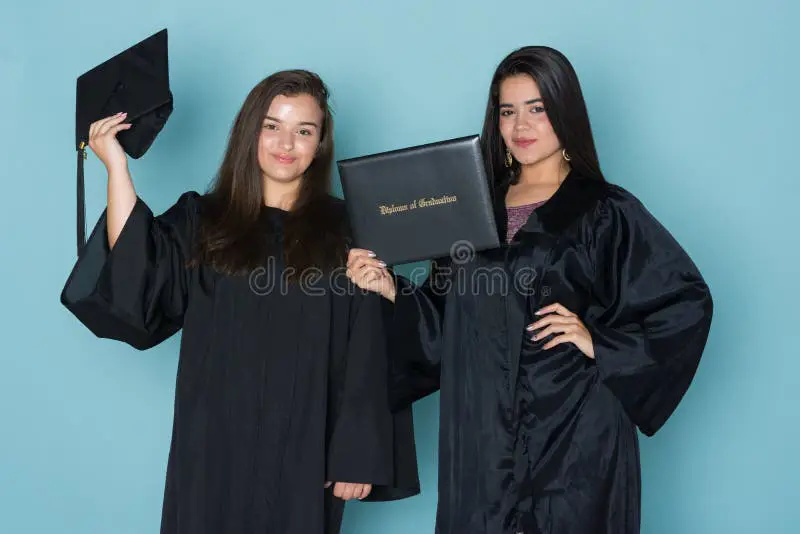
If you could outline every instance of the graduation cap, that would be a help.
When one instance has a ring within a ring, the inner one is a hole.
[[[117,138],[125,152],[131,157],[137,159],[147,151],[167,121],[173,109],[173,97],[169,87],[167,30],[163,29],[78,77],[76,95],[76,145],[78,153],[77,162],[77,243],[79,255],[85,243],[85,210],[83,162],[88,144],[89,128],[93,122],[120,112],[127,112],[126,122],[131,124],[131,128],[118,133]]]

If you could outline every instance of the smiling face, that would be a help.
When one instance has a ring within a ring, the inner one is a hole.
[[[316,155],[320,142],[324,114],[316,100],[307,93],[293,96],[278,95],[272,100],[263,122],[258,144],[258,161],[264,180],[285,184],[301,179]]]
[[[522,74],[509,77],[502,81],[499,92],[499,129],[506,146],[511,152],[512,156],[524,166],[534,165],[552,157],[560,157],[561,144],[548,118],[538,86],[531,76]]]

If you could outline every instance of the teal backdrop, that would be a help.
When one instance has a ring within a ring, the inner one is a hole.
[[[582,81],[603,168],[610,180],[633,191],[685,246],[705,275],[715,296],[716,312],[710,340],[696,380],[674,416],[657,436],[642,440],[644,534],[791,534],[800,528],[798,443],[800,354],[798,350],[798,232],[797,102],[800,7],[796,2],[773,0],[751,3],[704,0],[661,2],[563,0],[559,2],[406,0],[401,2],[307,0],[303,2],[151,0],[133,2],[29,0],[3,3],[0,14],[0,172],[2,182],[0,296],[0,533],[140,534],[157,532],[169,442],[179,335],[146,352],[91,336],[59,303],[59,293],[75,258],[75,206],[74,95],[76,75],[163,27],[169,27],[174,114],[147,156],[130,164],[139,194],[159,213],[187,189],[204,190],[217,167],[234,114],[253,85],[274,70],[298,66],[318,71],[331,87],[336,121],[336,157],[343,158],[475,133],[480,129],[490,76],[499,59],[519,45],[546,44],[561,49],[573,62]],[[391,504],[356,503],[348,507],[344,531],[349,534],[432,533],[435,514],[437,395],[416,405],[422,495]],[[93,224],[105,204],[105,174],[91,154],[86,164],[88,221]]]

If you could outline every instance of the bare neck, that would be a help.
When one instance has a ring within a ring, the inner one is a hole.
[[[536,164],[522,167],[519,181],[510,187],[506,197],[506,206],[511,207],[546,201],[557,191],[570,169],[568,164],[561,158],[559,153],[557,158],[549,158]]]
[[[273,207],[287,211],[291,210],[299,194],[300,180],[294,180],[291,182],[280,182],[265,178],[263,187],[264,197],[264,204],[269,207]]]
[[[526,165],[522,166],[520,174],[519,185],[534,187],[553,187],[557,188],[569,172],[569,167],[563,159],[560,153],[557,153],[552,156],[544,160],[531,165]]]

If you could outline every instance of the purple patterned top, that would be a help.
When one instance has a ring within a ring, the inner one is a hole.
[[[542,205],[546,201],[541,201],[525,205],[506,207],[508,221],[507,242],[511,241],[516,233],[526,222],[533,210]]]

